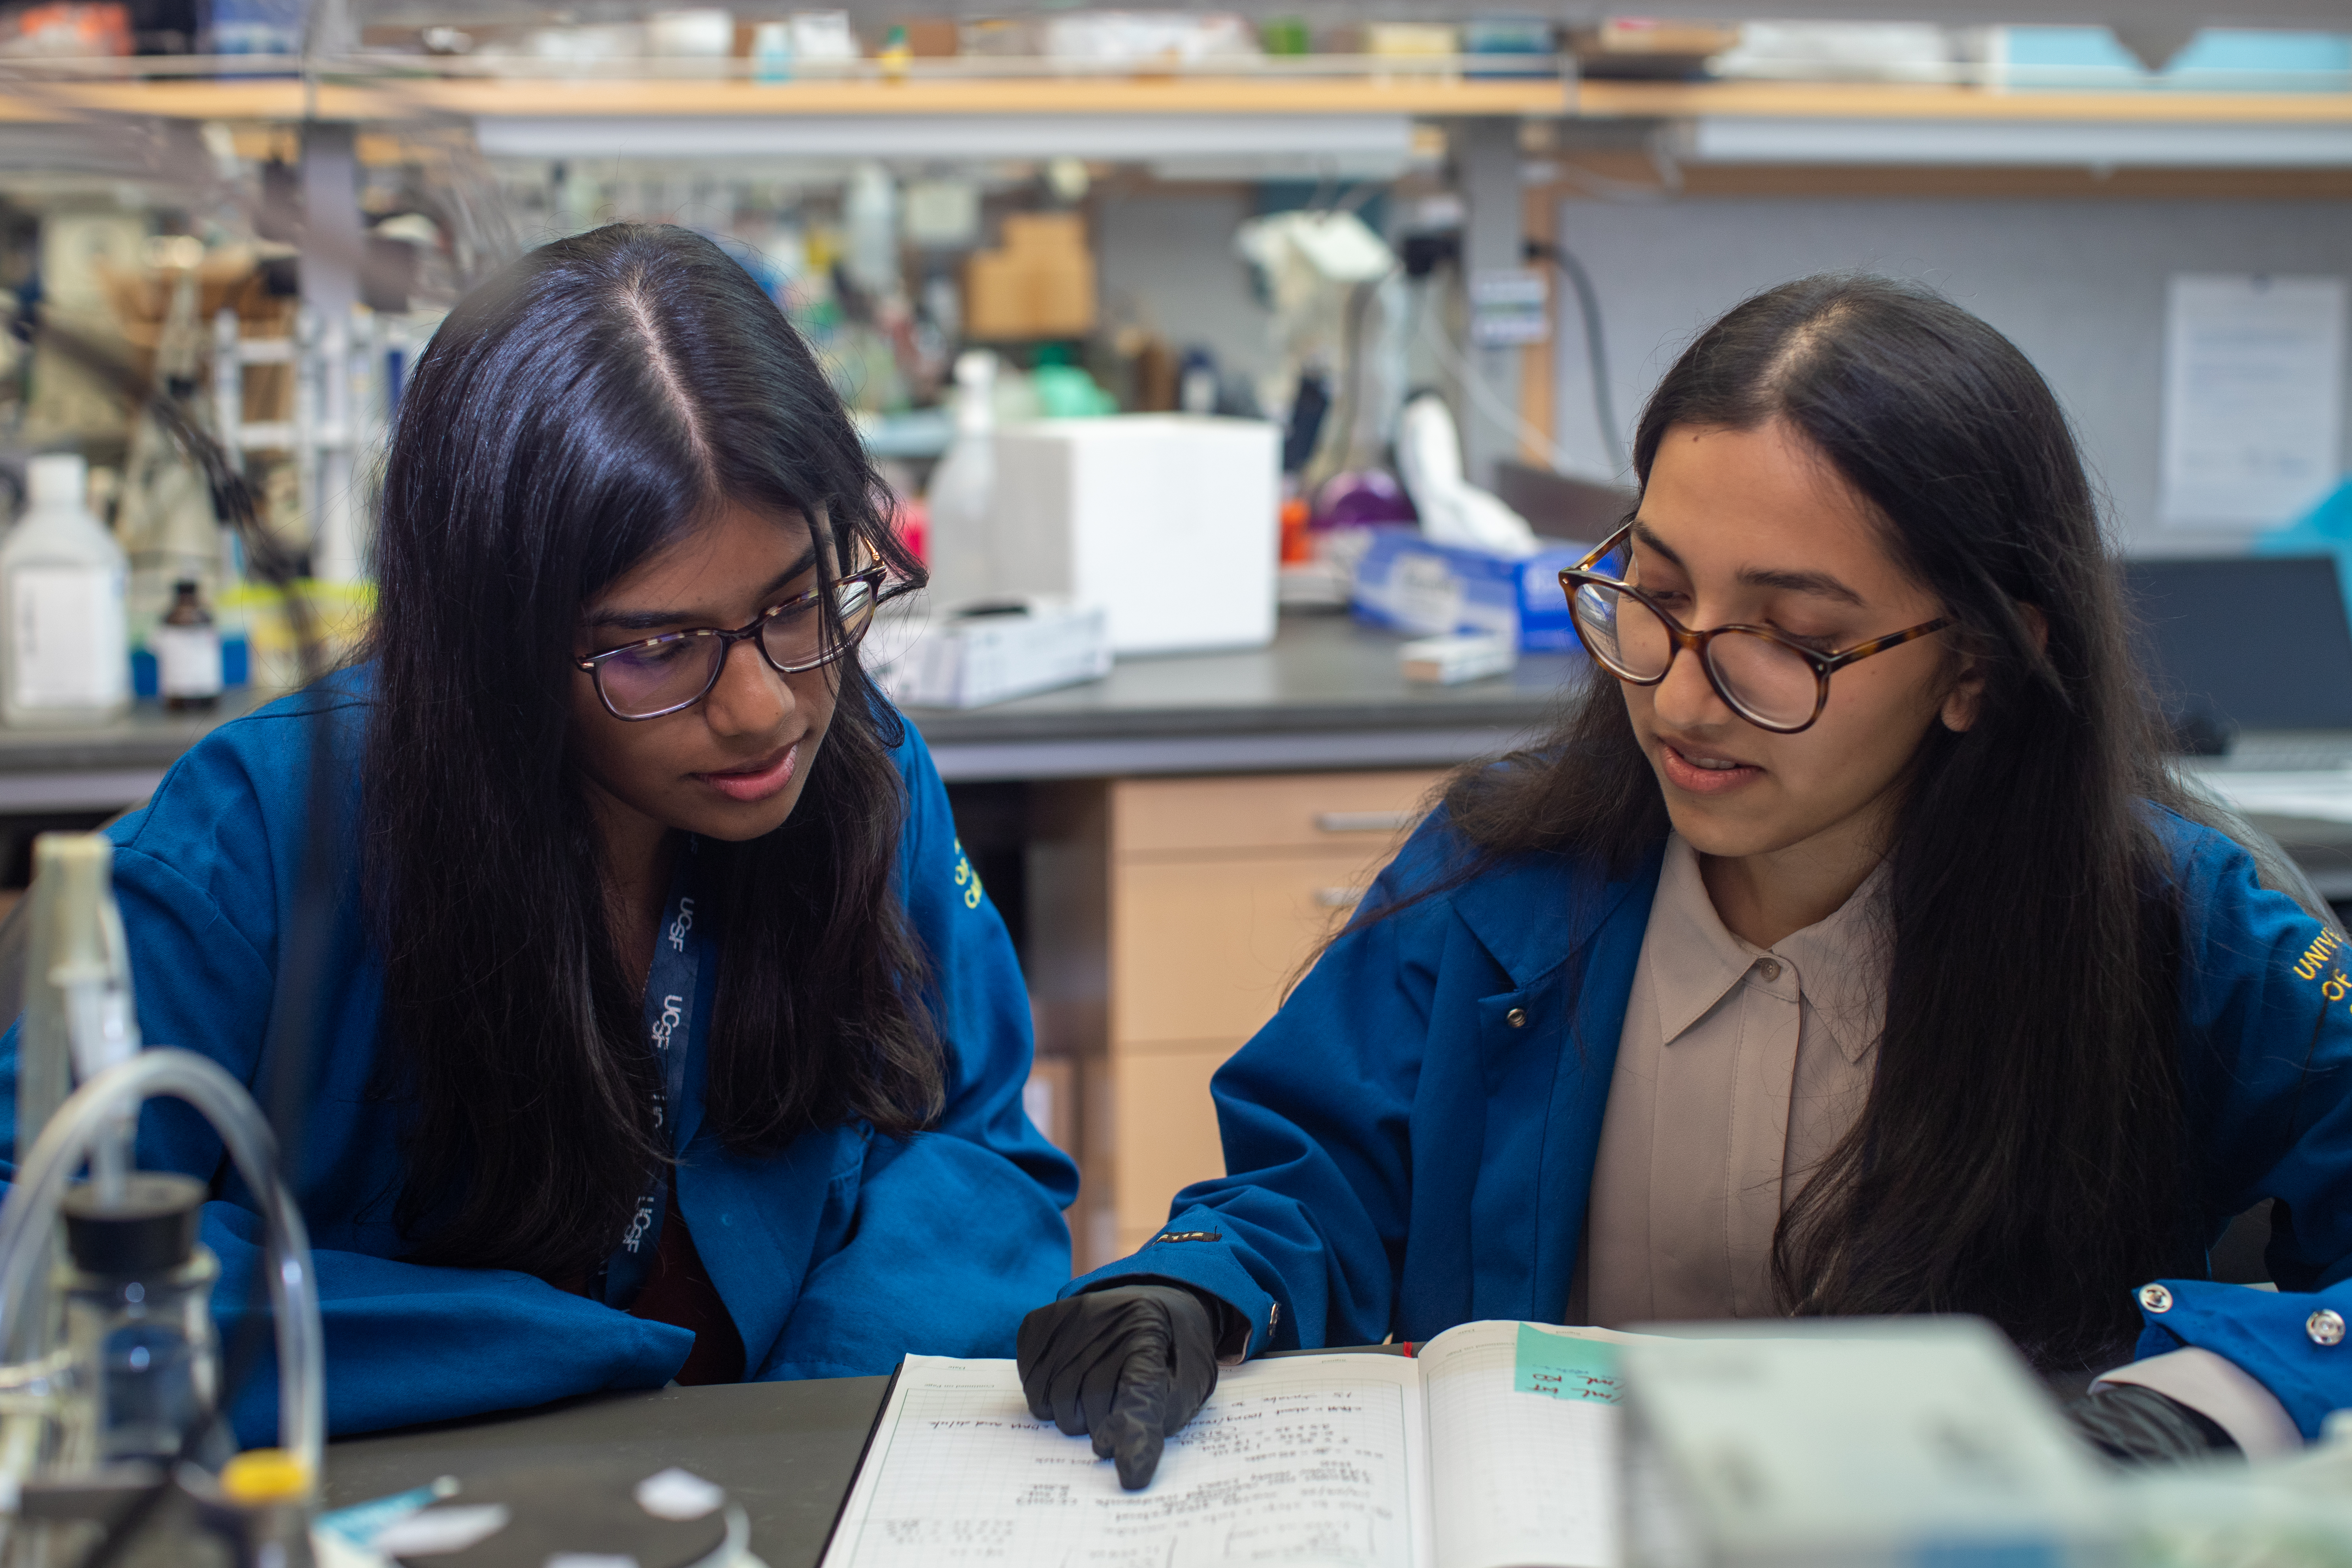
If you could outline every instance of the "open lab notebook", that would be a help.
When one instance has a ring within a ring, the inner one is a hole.
[[[1630,1335],[1495,1321],[1459,1326],[1427,1342],[1417,1355],[1341,1353],[1262,1360],[1223,1371],[1213,1397],[1169,1443],[1153,1481],[1141,1492],[1123,1492],[1111,1464],[1028,1413],[1013,1361],[907,1357],[897,1375],[824,1559],[824,1568],[930,1568],[941,1564],[1013,1564],[1044,1568],[1205,1568],[1276,1563],[1290,1568],[1614,1568],[1618,1562],[1616,1349]]]

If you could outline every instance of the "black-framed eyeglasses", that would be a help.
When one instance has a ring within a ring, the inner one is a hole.
[[[1559,574],[1580,638],[1594,658],[1622,681],[1647,688],[1663,682],[1677,653],[1686,648],[1696,654],[1712,689],[1738,717],[1771,732],[1796,733],[1814,724],[1826,705],[1831,675],[1849,665],[1948,627],[1951,621],[1943,617],[1832,652],[1818,651],[1771,627],[1734,624],[1697,632],[1686,627],[1623,577],[1630,564],[1630,523],[1584,559]],[[1624,557],[1612,572],[1597,568],[1622,551]]]
[[[614,717],[626,721],[647,720],[679,711],[701,700],[717,683],[732,643],[752,639],[768,665],[781,675],[799,674],[830,664],[856,647],[871,624],[888,569],[878,562],[819,588],[772,606],[742,628],[694,628],[651,637],[576,660],[577,668],[592,676],[601,702]]]

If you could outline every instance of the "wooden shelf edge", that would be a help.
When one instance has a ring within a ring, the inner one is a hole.
[[[906,82],[480,81],[417,79],[381,84],[384,97],[439,111],[499,117],[612,116],[918,116],[953,114],[1395,114],[1488,117],[1563,113],[1568,103],[1559,81],[1425,80],[1268,81],[1170,79]]]
[[[958,114],[1101,114],[1122,115],[1249,113],[1286,115],[1392,114],[1434,117],[1507,117],[1561,114],[1567,108],[1566,86],[1559,80],[1428,79],[1401,77],[1385,80],[1264,80],[1185,79],[1035,79],[911,83],[879,81],[788,82],[668,80],[385,79],[320,83],[312,93],[293,79],[197,81],[9,83],[0,89],[0,122],[68,121],[89,114],[129,114],[194,120],[394,120],[428,115],[522,118],[917,117]]]
[[[310,87],[290,77],[194,80],[8,82],[0,86],[0,122],[66,121],[93,114],[242,121],[391,120],[436,116],[519,118],[921,117],[945,115],[1400,114],[1419,117],[1687,118],[1715,116],[1906,121],[2278,125],[2352,124],[2352,93],[2253,93],[2005,91],[1981,88],[1852,83],[1562,81],[1555,79],[1369,78],[1327,79],[1165,78],[808,81],[466,79],[391,76],[329,79]]]

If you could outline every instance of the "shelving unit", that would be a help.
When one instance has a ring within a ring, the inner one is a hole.
[[[987,76],[969,70],[892,79],[874,74],[761,83],[733,70],[638,76],[489,75],[480,69],[437,71],[404,60],[341,62],[307,79],[295,76],[176,79],[108,79],[84,68],[37,77],[26,67],[0,84],[0,121],[58,121],[94,113],[252,122],[395,120],[420,116],[670,118],[992,115],[1402,115],[1428,119],[1534,117],[1603,120],[1749,119],[2218,126],[2352,126],[2352,92],[2079,91],[1843,82],[1696,82],[1582,81],[1557,77],[1483,78],[1429,68],[1336,75],[1327,71]]]

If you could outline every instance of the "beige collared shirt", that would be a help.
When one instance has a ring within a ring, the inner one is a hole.
[[[1570,1321],[1604,1324],[1775,1315],[1769,1251],[1782,1209],[1855,1121],[1866,1098],[1884,1016],[1891,938],[1884,921],[1882,865],[1836,912],[1763,950],[1727,930],[1704,887],[1695,849],[1678,836],[1671,836],[1633,984],[1601,1131]]]
[[[1866,1099],[1883,1019],[1892,940],[1885,921],[1883,865],[1831,916],[1763,951],[1725,928],[1700,878],[1696,851],[1671,836],[1633,984],[1603,1121],[1580,1258],[1565,1321],[1601,1325],[1775,1315],[1769,1261],[1780,1211],[1854,1122]],[[2251,1458],[2293,1452],[2301,1446],[2296,1426],[2267,1387],[2211,1351],[2189,1347],[2114,1370],[2099,1381],[2145,1384],[2215,1420]]]

